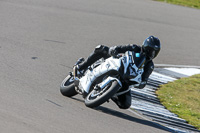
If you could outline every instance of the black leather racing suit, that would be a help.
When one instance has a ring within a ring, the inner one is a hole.
[[[125,45],[110,47],[110,48],[106,46],[102,45],[98,45],[95,49],[93,53],[91,53],[91,54],[83,63],[79,65],[79,70],[83,70],[85,69],[101,58],[103,58],[105,59],[110,57],[111,56],[109,51],[111,51],[108,49],[112,49],[116,52],[114,53],[124,53],[127,51],[133,51],[137,53],[141,53],[142,52],[142,48],[140,46],[133,44],[127,44],[129,45]],[[117,100],[116,98],[111,99],[122,109],[126,109],[130,107],[131,105],[131,91],[128,92],[122,95],[118,96]],[[144,88],[146,84],[148,79],[154,68],[154,65],[152,60],[148,60],[145,62],[144,71],[144,72],[142,76],[142,84],[137,87],[141,89]],[[129,85],[128,85],[127,86],[123,86],[126,90]]]

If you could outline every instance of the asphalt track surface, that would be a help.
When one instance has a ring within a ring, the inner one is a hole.
[[[80,95],[73,98],[67,98],[61,95],[59,91],[59,87],[61,82],[71,69],[71,67],[79,57],[87,57],[97,44],[105,44],[109,46],[120,44],[125,44],[132,43],[141,44],[146,37],[150,35],[154,35],[160,38],[162,45],[162,50],[158,58],[156,58],[155,63],[159,64],[190,65],[200,65],[200,51],[199,53],[200,41],[200,10],[194,9],[162,3],[149,0],[57,0],[0,0],[0,131],[7,133],[75,133],[79,132],[86,133],[100,133],[104,132],[115,133],[134,133],[132,132],[154,133],[169,132],[164,129],[150,122],[127,110],[121,110],[112,102],[104,104],[96,109],[86,108]]]

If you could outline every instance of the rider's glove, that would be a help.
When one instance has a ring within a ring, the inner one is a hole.
[[[142,81],[141,83],[134,86],[136,88],[142,89],[146,86],[147,82],[148,81]]]
[[[118,53],[116,49],[116,46],[112,47],[110,47],[109,50],[109,55],[115,57],[119,54]]]

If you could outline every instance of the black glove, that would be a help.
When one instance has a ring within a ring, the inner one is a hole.
[[[134,86],[136,88],[142,89],[146,86],[147,82],[148,81],[142,81],[141,83]]]
[[[109,55],[115,57],[119,54],[118,53],[116,49],[116,46],[112,47],[110,47],[109,50]]]

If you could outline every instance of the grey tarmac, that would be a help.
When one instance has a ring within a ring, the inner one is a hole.
[[[63,97],[59,91],[60,83],[67,75],[76,60],[80,57],[87,57],[98,44],[105,44],[109,46],[132,43],[141,44],[146,37],[150,35],[154,35],[160,38],[162,45],[162,51],[154,63],[159,64],[189,65],[196,66],[200,65],[199,55],[200,29],[200,10],[194,9],[162,3],[149,0],[58,0],[0,0],[0,85],[0,131],[6,133],[75,133],[79,132],[86,133],[100,133],[104,132],[115,133],[137,133],[141,132],[146,133],[163,133],[169,131],[126,110],[121,110],[112,102],[104,104],[96,109],[92,109],[85,107],[83,100],[80,95],[71,98]]]

